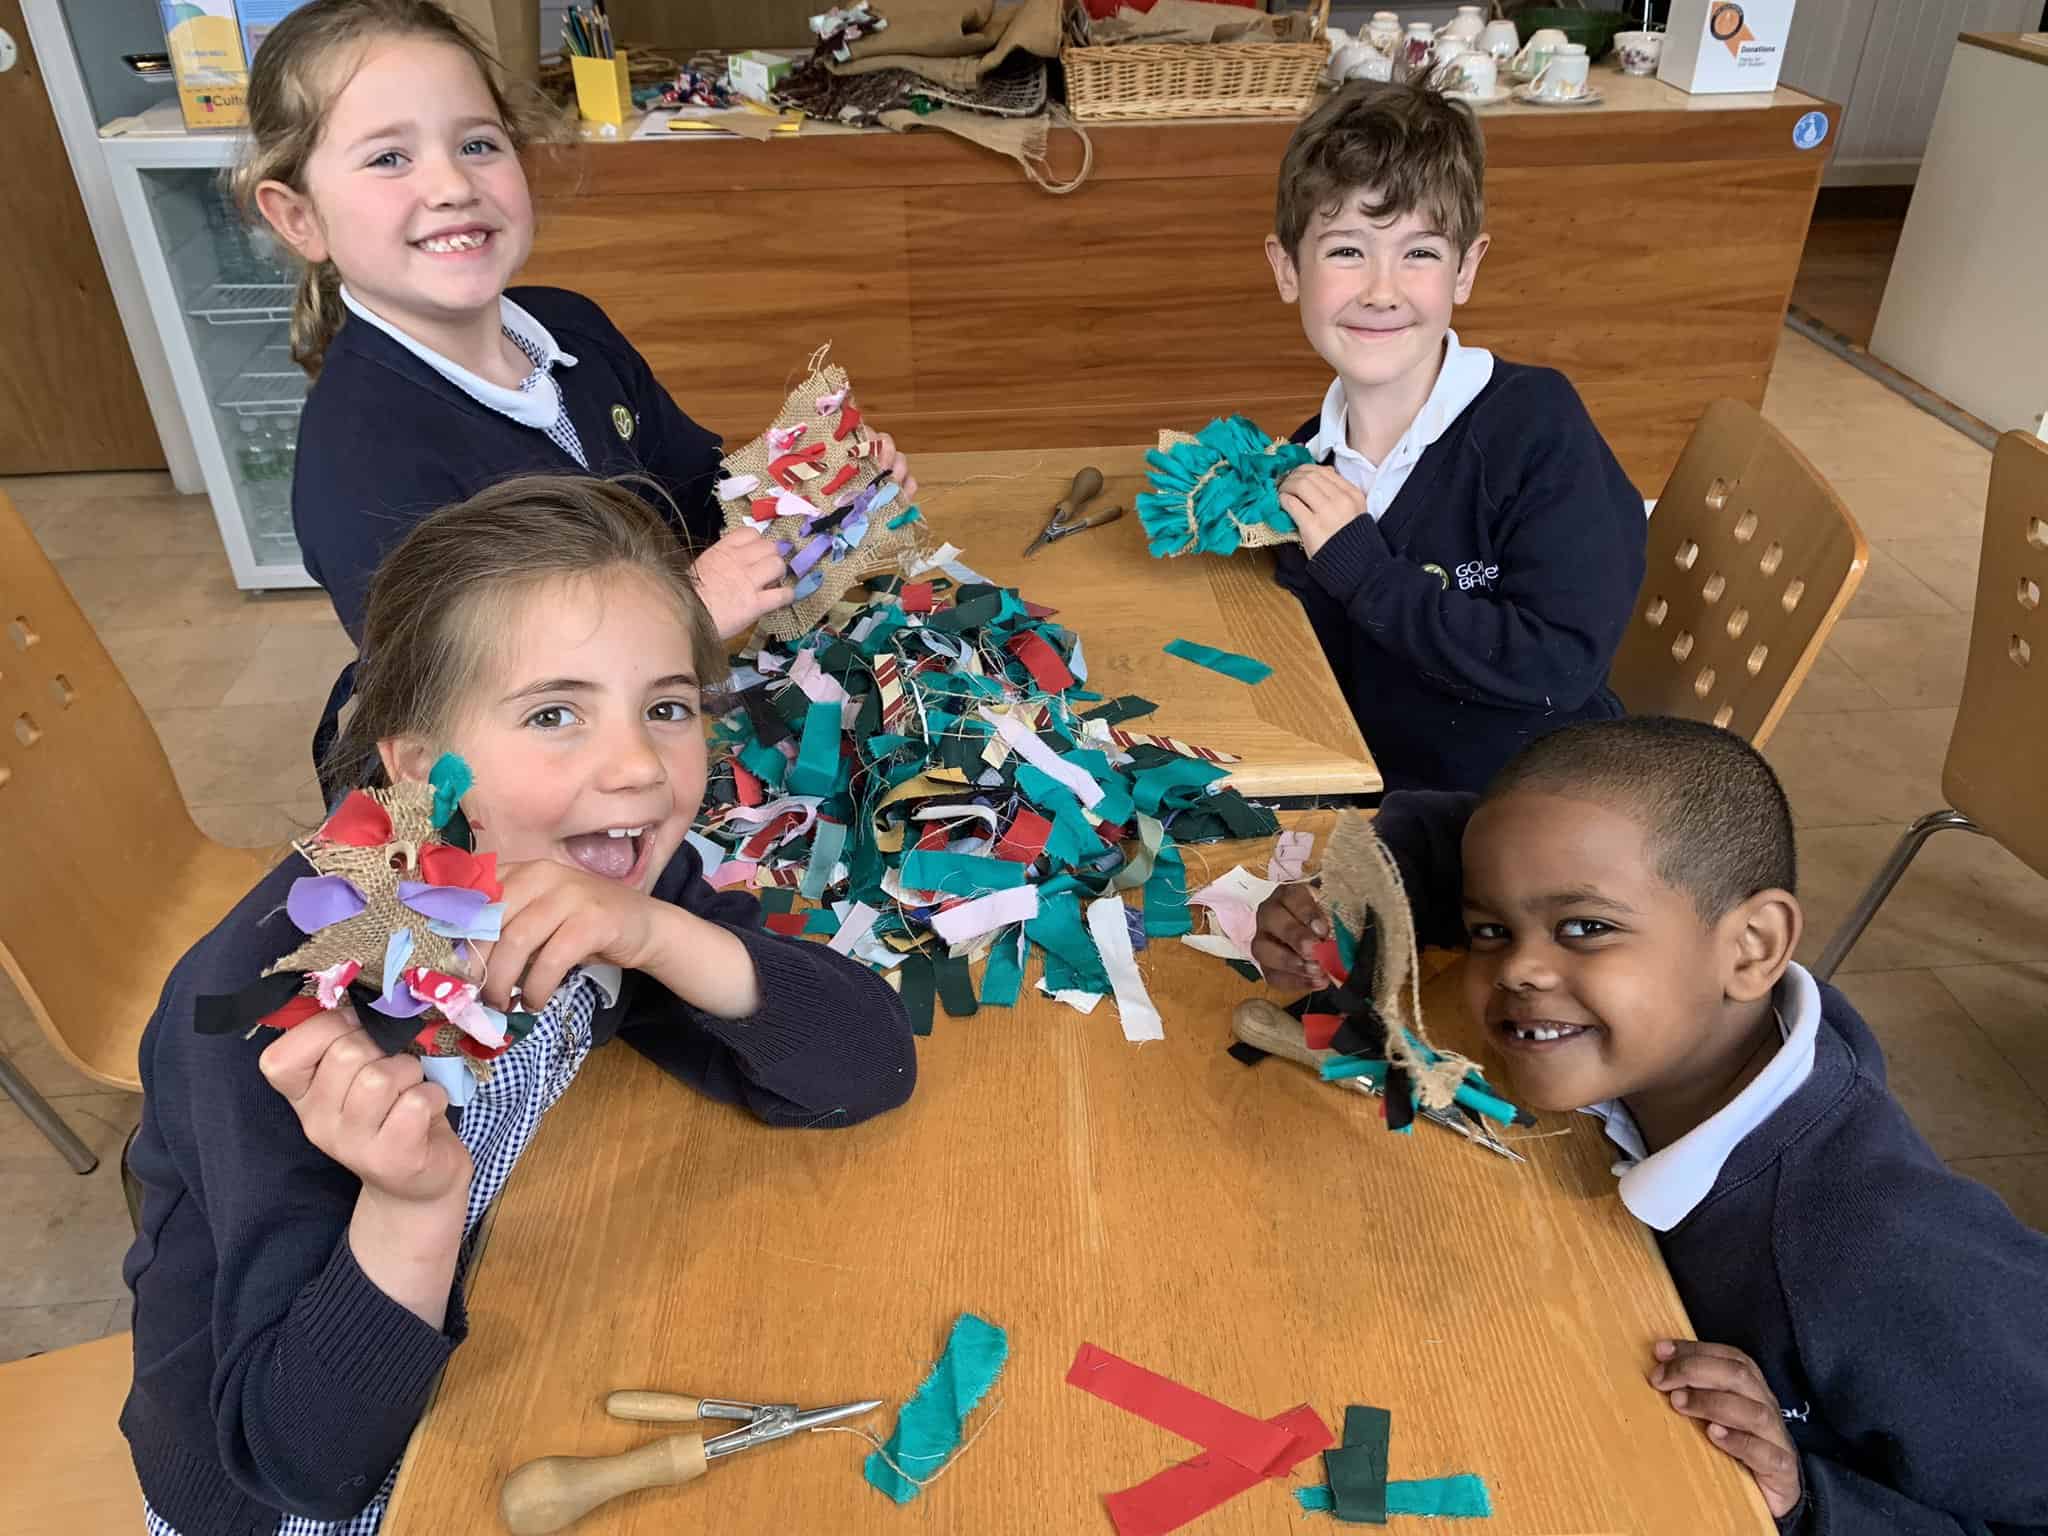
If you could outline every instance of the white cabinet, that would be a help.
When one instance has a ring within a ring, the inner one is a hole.
[[[309,382],[289,356],[288,325],[294,278],[266,236],[247,229],[229,203],[222,176],[241,149],[237,136],[193,134],[148,121],[101,141],[116,199],[237,584],[245,589],[309,586],[290,525],[290,498],[299,415]]]

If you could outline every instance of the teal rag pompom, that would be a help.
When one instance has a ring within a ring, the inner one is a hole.
[[[1192,440],[1147,453],[1152,490],[1134,498],[1152,555],[1166,558],[1196,551],[1228,555],[1239,549],[1247,529],[1263,525],[1283,535],[1295,532],[1291,518],[1278,506],[1278,483],[1295,469],[1314,461],[1306,446],[1292,443],[1276,443],[1244,416],[1214,420]]]
[[[461,798],[473,785],[473,774],[466,762],[455,753],[444,753],[430,769],[429,782],[434,791],[431,819],[434,828],[443,828],[456,812]]]

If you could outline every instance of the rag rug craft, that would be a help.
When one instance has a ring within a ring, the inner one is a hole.
[[[1147,453],[1150,489],[1134,499],[1153,557],[1171,557],[1197,552],[1221,555],[1300,540],[1291,517],[1280,508],[1278,487],[1285,476],[1314,460],[1306,446],[1272,439],[1243,416],[1215,420],[1194,436],[1161,429],[1156,450]]]
[[[294,880],[287,895],[286,916],[307,937],[241,992],[197,998],[194,1023],[200,1033],[247,1032],[258,1026],[287,1030],[322,1012],[353,1002],[358,1022],[386,1053],[412,1052],[458,1106],[468,1102],[497,1059],[535,1024],[530,1012],[502,1013],[478,1001],[482,964],[471,945],[499,937],[502,892],[493,854],[475,855],[458,802],[470,785],[470,771],[459,757],[443,755],[427,781],[351,792],[311,837],[293,845],[315,873]]]
[[[1084,1010],[1114,993],[1129,1038],[1157,1038],[1157,1022],[1131,959],[1136,941],[1094,904],[1135,892],[1142,903],[1141,937],[1173,937],[1192,931],[1181,845],[1276,833],[1277,818],[1222,784],[1236,758],[1131,725],[1155,706],[1087,691],[1083,641],[1048,610],[978,576],[949,545],[902,576],[879,577],[831,608],[816,629],[793,641],[765,641],[739,659],[733,682],[737,703],[714,728],[716,755],[696,833],[712,885],[758,890],[774,927],[816,934],[897,981],[915,1028],[928,1032],[935,1002],[955,1017],[1017,1000],[1031,952],[1043,956],[1041,989]],[[978,997],[971,967],[985,961]],[[818,909],[790,910],[798,895]]]
[[[1423,1025],[1419,1000],[1420,977],[1413,922],[1398,870],[1362,812],[1340,814],[1325,849],[1318,900],[1332,931],[1315,956],[1333,984],[1283,1009],[1259,997],[1240,1002],[1233,1015],[1234,1055],[1251,1065],[1273,1053],[1315,1066],[1325,1081],[1359,1080],[1379,1094],[1388,1128],[1406,1133],[1419,1113],[1498,1151],[1504,1148],[1482,1122],[1533,1126],[1534,1118],[1510,1103],[1486,1082],[1475,1062],[1431,1044]]]
[[[794,604],[763,617],[758,628],[775,639],[790,639],[812,628],[857,580],[893,567],[917,546],[912,524],[899,519],[901,487],[877,469],[879,439],[864,423],[844,370],[826,362],[829,344],[813,354],[806,379],[788,396],[767,430],[722,461],[722,477],[715,487],[727,528],[750,528],[776,540],[795,583]]]

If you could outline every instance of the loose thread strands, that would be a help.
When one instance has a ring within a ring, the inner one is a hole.
[[[949,1451],[926,1454],[899,1452],[901,1459],[913,1461],[939,1460],[942,1464],[927,1476],[920,1478],[907,1470],[886,1450],[884,1440],[871,1431],[859,1426],[833,1425],[818,1426],[814,1432],[835,1432],[856,1435],[869,1443],[873,1453],[896,1475],[921,1490],[936,1482],[980,1437],[1002,1406],[1003,1398],[995,1398],[973,1431],[959,1446]]]

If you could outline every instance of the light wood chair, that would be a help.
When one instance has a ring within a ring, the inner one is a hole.
[[[1806,676],[1868,565],[1868,545],[1852,516],[1820,472],[1752,407],[1730,399],[1711,403],[1692,434],[1649,521],[1646,572],[1637,608],[1610,669],[1610,685],[1631,714],[1672,714],[1712,722],[1763,746]]]
[[[2048,442],[2016,430],[2003,436],[1994,452],[1963,694],[1941,778],[1948,805],[1920,817],[1905,831],[1886,862],[1827,945],[1814,973],[1823,981],[1833,975],[1927,838],[1949,827],[1987,835],[2037,872],[2048,876],[2048,801],[2044,801],[2041,760],[2048,754],[2048,622],[2041,605],[2048,586]]]
[[[140,1092],[137,1044],[172,965],[265,873],[266,854],[216,844],[194,825],[157,736],[125,681],[10,500],[0,494],[0,871],[0,959],[53,1047],[80,1072],[111,1087]],[[98,1160],[1,1055],[0,1085],[82,1174]]]
[[[7,1536],[75,1536],[88,1532],[139,1532],[143,1529],[142,1495],[118,1418],[132,1381],[132,1335],[127,1332],[0,1366],[0,1445],[5,1445],[8,1467],[0,1507],[5,1507]]]

